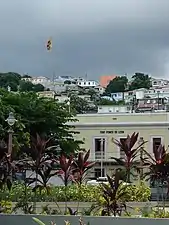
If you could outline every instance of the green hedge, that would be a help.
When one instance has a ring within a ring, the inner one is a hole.
[[[66,196],[66,201],[76,201],[89,202],[93,202],[101,200],[101,191],[99,186],[95,186],[83,185],[82,186],[79,193],[79,187],[75,185],[72,185],[67,187]],[[41,193],[38,190],[37,195],[37,202],[60,202],[65,201],[65,187],[61,187],[55,186],[57,187],[51,187],[50,191],[51,192],[47,194],[47,192],[43,190]],[[125,187],[127,188],[129,193],[127,201],[146,201],[149,199],[150,195],[150,188],[148,187],[143,183],[142,183],[135,186]],[[25,190],[24,185],[14,185],[11,191],[10,192],[6,190],[0,191],[0,200],[4,200],[8,201],[17,202],[24,198],[25,198],[24,191]],[[27,188],[27,198],[29,202],[33,202],[34,200],[34,193],[33,193],[31,188]]]

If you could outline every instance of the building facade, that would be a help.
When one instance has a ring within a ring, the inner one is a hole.
[[[99,108],[98,109],[97,113],[101,113],[103,114],[108,113],[112,113],[110,114],[115,113],[130,113],[131,111],[131,107],[126,105],[101,105],[97,107]]]
[[[152,78],[151,81],[152,87],[156,87],[154,88],[159,87],[163,87],[167,85],[169,85],[169,81],[164,79]]]
[[[86,80],[82,79],[77,81],[77,85],[84,88],[93,88],[99,85],[96,81],[92,80]]]
[[[96,161],[97,163],[93,171],[92,177],[104,176],[107,174],[111,175],[116,167],[114,164],[114,160],[110,157],[115,157],[120,158],[124,157],[124,153],[120,151],[119,147],[114,144],[114,140],[126,139],[127,135],[130,135],[134,132],[139,132],[139,139],[143,140],[148,142],[143,147],[151,154],[153,154],[153,145],[156,149],[161,144],[165,145],[166,149],[168,149],[169,143],[169,113],[165,112],[161,113],[148,113],[116,114],[85,114],[77,115],[76,119],[79,120],[70,125],[75,125],[75,130],[79,132],[75,137],[75,138],[84,142],[81,147],[86,150],[91,149],[90,161]]]

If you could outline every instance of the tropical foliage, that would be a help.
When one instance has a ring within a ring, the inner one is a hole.
[[[135,90],[140,88],[144,88],[149,89],[151,86],[151,77],[147,74],[142,73],[138,72],[136,73],[132,76],[132,80],[129,86],[130,91],[131,90]]]
[[[132,173],[131,169],[132,170],[134,168],[136,169],[139,162],[140,158],[138,158],[138,152],[139,154],[142,149],[140,148],[147,142],[143,141],[143,142],[139,144],[138,141],[139,133],[135,133],[135,132],[130,136],[131,135],[127,135],[126,139],[114,140],[114,144],[118,146],[120,151],[123,153],[124,153],[124,158],[120,158],[110,157],[115,160],[119,166],[123,166],[125,168],[126,174],[126,182],[130,182],[130,177]]]
[[[77,159],[74,160],[73,165],[73,172],[76,182],[80,183],[81,185],[84,179],[87,174],[87,173],[95,164],[95,162],[89,162],[90,151],[89,149],[86,153],[82,152],[79,152],[78,155]]]
[[[127,86],[128,80],[126,76],[119,76],[117,77],[116,77],[112,80],[111,80],[107,86],[105,91],[107,94],[120,92],[124,92],[126,90]]]
[[[52,137],[53,144],[51,145],[56,145],[60,146],[60,150],[68,154],[73,153],[79,149],[79,145],[80,141],[75,141],[73,138],[73,134],[72,127],[66,124],[72,120],[72,115],[68,111],[65,105],[52,100],[48,99],[39,98],[36,94],[32,92],[26,93],[16,93],[8,92],[2,89],[0,92],[1,98],[0,105],[1,109],[0,116],[0,139],[5,141],[7,143],[8,133],[7,135],[8,127],[5,121],[10,111],[14,112],[17,121],[13,127],[14,133],[13,140],[14,144],[13,149],[17,157],[23,152],[28,152],[30,149],[30,140],[32,136],[36,139],[36,133],[37,133],[48,138]]]
[[[69,185],[67,188],[67,201],[70,202],[97,202],[101,205],[104,201],[104,200],[101,194],[102,193],[100,187],[101,186],[94,186],[83,184],[81,186],[81,195],[79,195],[79,189],[78,185],[74,184],[75,185]],[[143,182],[142,184],[138,183],[134,185],[127,186],[128,197],[125,201],[130,202],[137,201],[144,202],[148,201],[149,198],[151,193],[150,192],[150,188],[146,185]],[[62,186],[51,186],[49,195],[44,188],[40,193],[40,190],[37,190],[37,202],[64,202],[65,200],[65,188]],[[5,189],[3,193],[2,191],[0,194],[0,200],[7,199],[12,202],[17,202],[22,201],[22,203],[25,197],[24,190],[24,184],[14,184],[11,189],[11,191]],[[32,187],[28,187],[27,190],[27,198],[29,202],[33,202],[34,200],[34,194],[32,191]]]
[[[102,213],[103,217],[104,215],[111,216],[113,213],[113,216],[116,216],[117,214],[120,216],[124,207],[125,211],[126,210],[126,206],[125,202],[127,197],[128,192],[127,191],[125,185],[123,185],[123,182],[120,182],[119,175],[120,174],[116,173],[114,179],[110,177],[107,175],[108,180],[108,184],[103,183],[101,186],[103,194],[103,198],[105,199],[104,206]]]
[[[169,174],[169,153],[166,151],[164,146],[160,145],[159,146],[159,147],[153,151],[153,156],[149,153],[147,151],[145,152],[146,156],[144,159],[144,165],[148,166],[149,168],[149,170],[146,174],[145,172],[145,176],[149,178],[153,183],[157,181],[158,181],[161,183],[163,183],[168,180]]]

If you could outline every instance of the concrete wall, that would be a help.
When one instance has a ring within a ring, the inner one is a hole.
[[[51,220],[52,221],[56,223],[56,225],[63,225],[66,223],[63,221],[70,221],[71,225],[79,225],[79,217],[75,216],[46,216],[38,215],[40,216],[34,215],[0,215],[0,225],[36,225],[36,224],[32,219],[33,216],[38,218],[42,220],[46,225],[50,225]],[[104,225],[102,224],[109,225],[128,225],[132,224],[143,225],[160,225],[158,224],[164,225],[168,225],[169,221],[169,219],[156,219],[136,218],[123,218],[103,217],[83,217],[83,221],[84,221],[86,225],[88,222],[92,225]]]
[[[79,114],[76,116],[77,122],[71,123],[71,124],[76,126],[76,124],[94,123],[94,124],[101,123],[110,123],[118,124],[119,122],[123,123],[128,122],[140,122],[140,117],[142,122],[166,122],[168,121],[169,113],[163,112],[165,113],[141,113],[123,114],[125,113],[119,114],[96,114]]]
[[[152,209],[150,208],[156,208],[157,206],[157,202],[155,201],[151,202],[128,202],[126,203],[127,207],[127,212],[133,214],[131,215],[136,215],[140,214],[134,209],[138,208],[141,210],[146,208],[150,210]],[[65,202],[58,202],[57,204],[53,202],[37,202],[36,205],[36,213],[38,214],[42,214],[42,208],[46,206],[51,209],[62,213],[63,216],[65,209]],[[85,212],[83,211],[91,208],[91,206],[95,203],[90,202],[80,202],[80,204],[78,208],[79,210],[79,212]],[[77,210],[78,202],[67,202],[67,207],[69,207],[74,210]],[[18,209],[16,213],[15,211],[15,214],[23,214],[23,211],[20,209]],[[166,210],[169,211],[169,204],[167,201],[166,204]],[[17,203],[13,202],[12,207],[13,208],[17,205],[15,204]],[[33,205],[33,203],[30,203],[30,205]],[[162,203],[160,206],[162,207]]]

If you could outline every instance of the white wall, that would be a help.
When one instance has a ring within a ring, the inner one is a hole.
[[[48,183],[49,184],[56,186],[64,186],[64,184],[61,178],[57,176],[55,176],[51,178],[50,179]],[[26,178],[35,178],[36,177],[35,173],[29,170],[27,170],[26,173]],[[38,177],[39,179],[41,178],[39,177]],[[31,185],[34,186],[34,184]]]
[[[107,106],[99,106],[98,109],[98,113],[124,113],[129,112],[129,110],[127,106],[113,106],[109,105]]]

